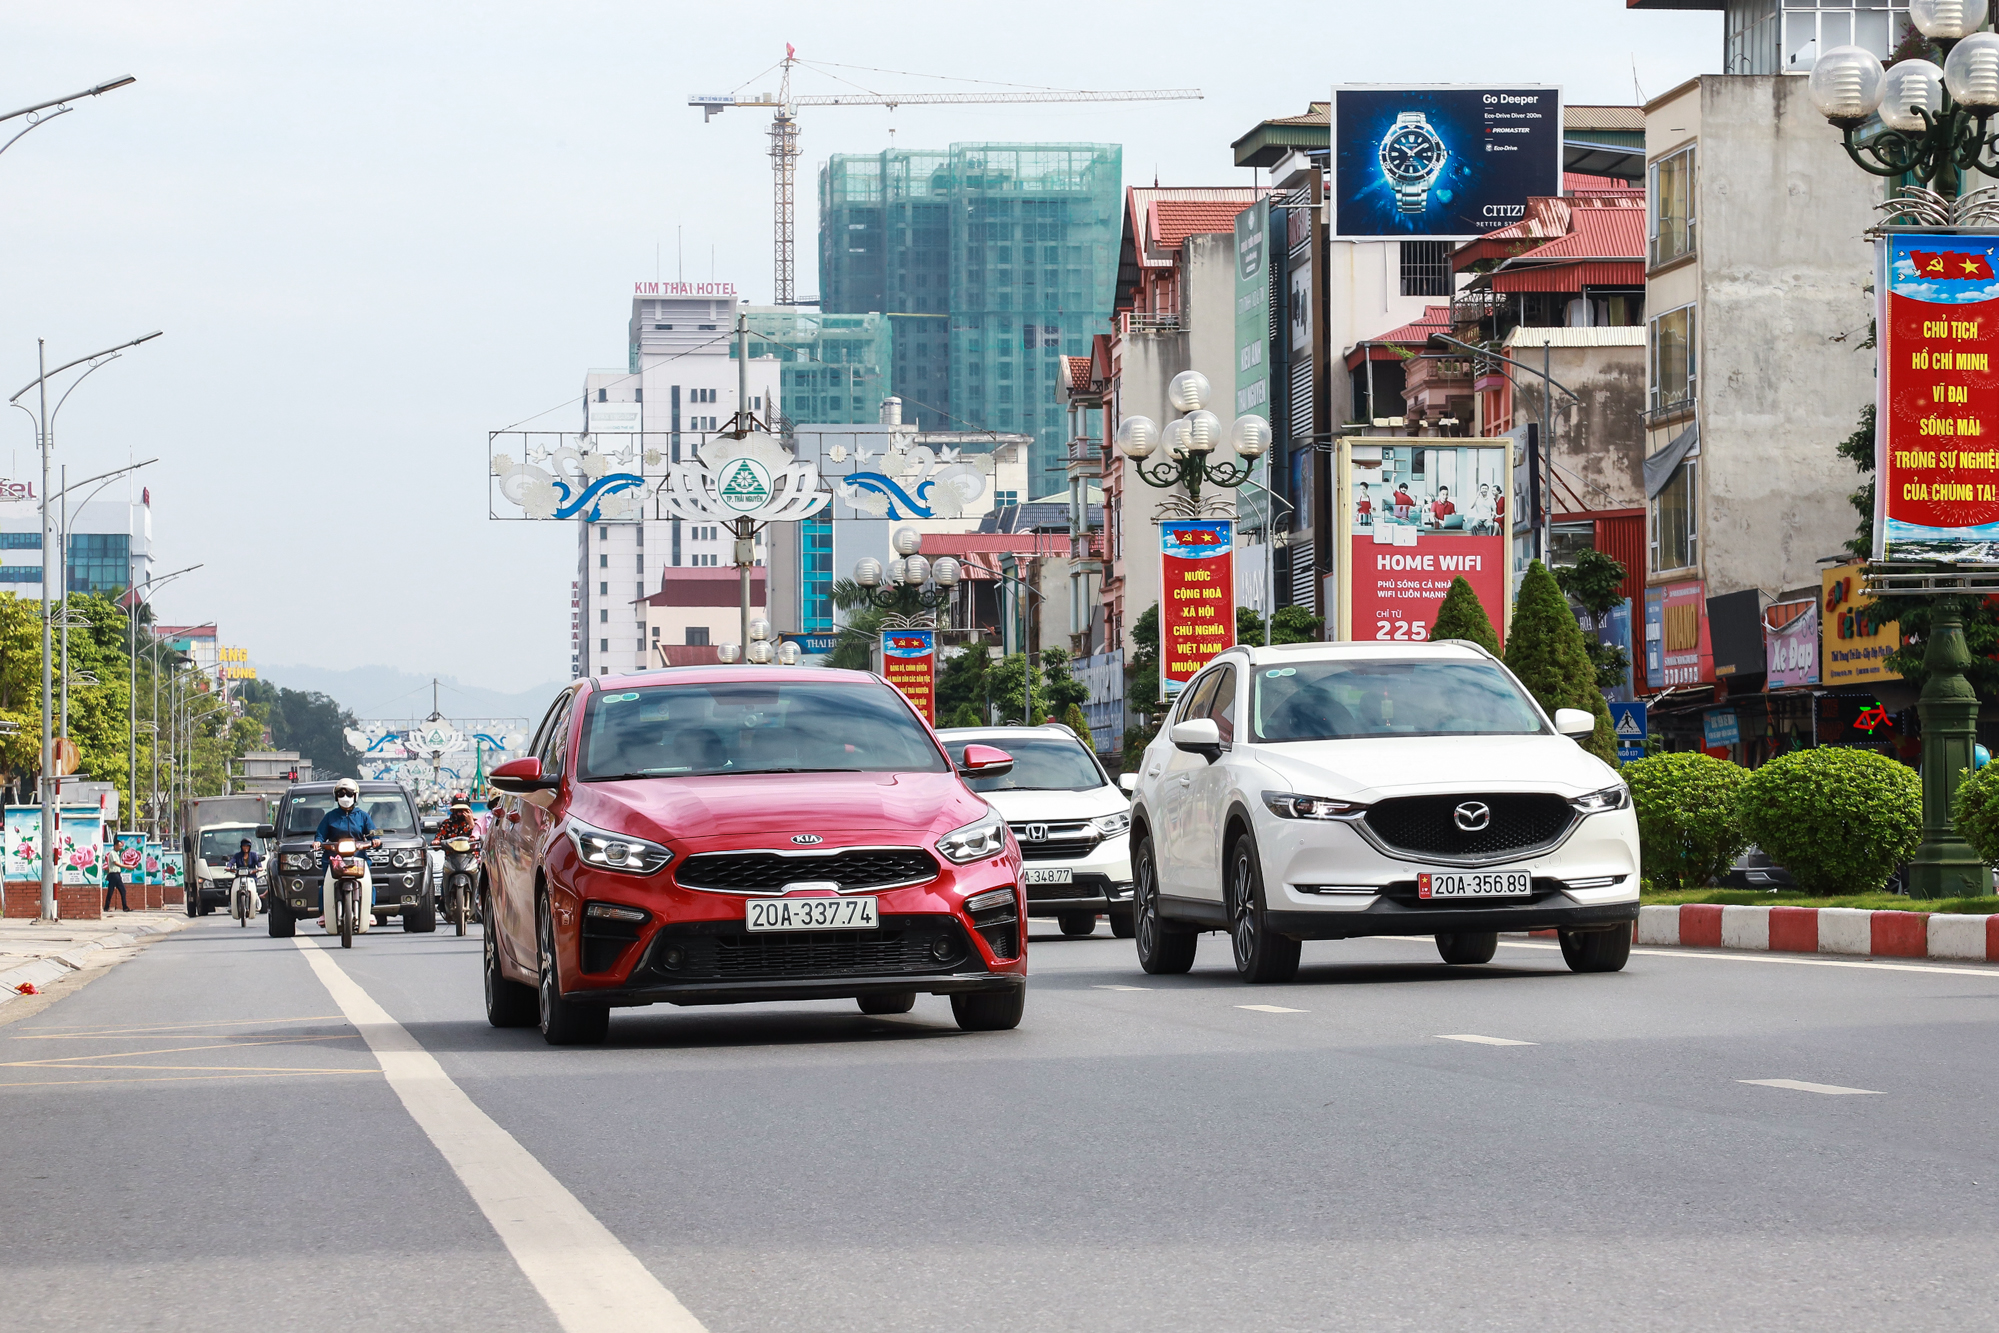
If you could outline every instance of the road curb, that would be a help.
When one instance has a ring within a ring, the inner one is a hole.
[[[21,995],[20,987],[25,984],[39,989],[73,972],[82,970],[91,954],[107,948],[129,947],[140,942],[140,938],[171,933],[184,927],[177,925],[157,925],[136,922],[129,929],[130,933],[121,931],[79,945],[62,953],[24,963],[0,973],[0,1005]]]
[[[1999,962],[1999,916],[1858,909],[1689,904],[1674,906],[1641,906],[1634,941],[1641,946],[1724,948],[1739,950]]]

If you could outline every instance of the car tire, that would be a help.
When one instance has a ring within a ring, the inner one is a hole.
[[[1498,932],[1437,933],[1435,940],[1441,958],[1446,964],[1463,965],[1489,963],[1497,952]]]
[[[963,1031],[998,1031],[1011,1030],[1018,1026],[1024,1014],[1025,986],[1019,986],[1004,992],[980,992],[952,994],[950,998],[954,1019]]]
[[[1121,912],[1114,911],[1108,914],[1114,938],[1131,939],[1135,934],[1135,924],[1132,913],[1128,910]]]
[[[200,895],[198,889],[184,893],[186,915],[191,918],[197,916],[199,912],[199,899]]]
[[[1633,926],[1622,924],[1611,929],[1594,931],[1560,931],[1558,936],[1563,958],[1573,973],[1607,973],[1621,971],[1627,964],[1631,950]]]
[[[1097,914],[1093,912],[1069,911],[1056,914],[1061,931],[1065,936],[1073,938],[1092,936],[1096,928]]]
[[[274,894],[271,899],[267,918],[269,936],[273,938],[293,938],[296,933],[296,921],[289,906]]]
[[[912,1010],[916,999],[915,991],[857,996],[857,1004],[863,1014],[881,1016],[905,1014]]]
[[[548,1045],[592,1045],[602,1043],[607,1035],[609,1011],[606,1005],[582,1003],[564,998],[561,993],[558,953],[555,946],[549,902],[545,895],[539,899],[537,918],[538,968],[537,1007],[540,1031]]]
[[[401,915],[405,933],[433,933],[437,927],[437,914],[434,902],[427,902],[423,904],[405,907]]]
[[[483,943],[483,967],[486,1010],[489,1024],[498,1028],[516,1028],[534,1025],[538,1020],[538,1004],[535,988],[506,978],[500,965],[496,932],[486,931]]]
[[[1167,921],[1160,915],[1156,864],[1149,836],[1135,841],[1132,852],[1134,876],[1134,938],[1139,962],[1143,971],[1151,975],[1183,974],[1190,970],[1196,955],[1199,935],[1188,929]]]
[[[1303,947],[1299,941],[1273,933],[1267,925],[1260,860],[1253,840],[1245,833],[1232,844],[1228,861],[1228,899],[1231,941],[1236,968],[1242,979],[1253,984],[1287,983],[1295,979]]]

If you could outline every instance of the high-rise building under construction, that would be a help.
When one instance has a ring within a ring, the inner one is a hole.
[[[1108,327],[1121,234],[1121,148],[1114,144],[969,144],[938,150],[889,150],[877,154],[832,156],[819,177],[821,309],[829,313],[885,312],[893,322],[893,391],[903,399],[905,419],[926,430],[1019,432],[1035,435],[1029,481],[1036,496],[1064,490],[1065,424],[1053,391],[1063,355],[1086,355],[1090,337]]]

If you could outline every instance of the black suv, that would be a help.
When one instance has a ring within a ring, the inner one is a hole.
[[[399,914],[406,932],[434,932],[437,923],[436,902],[426,863],[428,835],[438,821],[418,819],[416,803],[409,789],[397,783],[361,781],[359,805],[371,817],[383,846],[368,853],[373,884],[375,925],[380,926]],[[335,806],[333,781],[291,785],[280,802],[272,823],[257,830],[270,846],[271,885],[268,920],[271,937],[292,937],[298,920],[317,921],[322,909],[323,858],[312,846],[320,820]]]

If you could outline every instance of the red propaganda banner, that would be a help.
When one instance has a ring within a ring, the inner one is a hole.
[[[1509,443],[1357,439],[1341,442],[1340,523],[1345,536],[1335,637],[1351,641],[1424,642],[1454,579],[1464,577],[1471,586],[1503,640],[1510,592],[1510,546],[1504,530],[1511,462]]]
[[[935,726],[935,630],[927,629],[883,630],[882,645],[885,679],[902,692],[912,705],[927,722]]]
[[[1160,678],[1163,699],[1173,698],[1216,653],[1234,644],[1235,623],[1232,520],[1161,521]]]
[[[1877,423],[1876,553],[1883,559],[1999,564],[1999,285],[1994,263],[1999,237],[1896,233],[1881,240]]]

